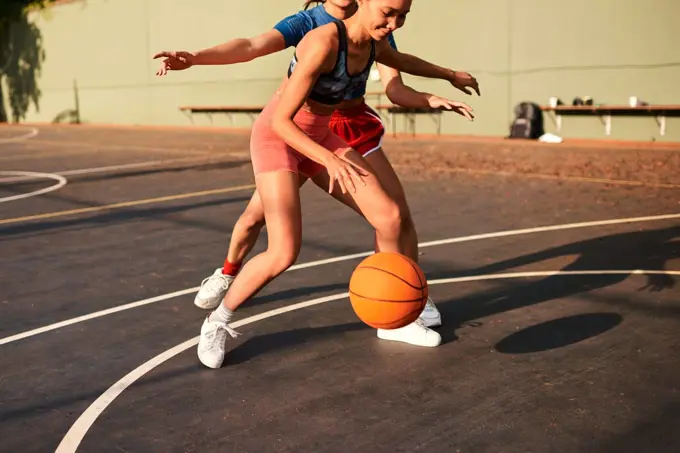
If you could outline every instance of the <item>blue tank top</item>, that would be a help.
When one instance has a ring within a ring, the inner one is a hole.
[[[312,88],[308,98],[321,103],[329,105],[333,105],[338,104],[343,101],[348,93],[356,92],[358,87],[365,87],[368,79],[371,67],[375,60],[375,42],[371,40],[371,47],[370,56],[364,69],[359,74],[349,74],[348,65],[348,52],[347,31],[344,22],[340,21],[334,21],[338,32],[338,49],[336,61],[334,67],[330,72],[321,74]],[[297,64],[297,58],[295,54],[289,66],[288,77],[292,74]]]
[[[286,47],[296,46],[308,32],[316,28],[336,21],[336,19],[326,11],[322,4],[313,8],[308,9],[287,17],[276,24],[274,28],[283,35]],[[366,91],[366,83],[356,86],[353,90],[346,93],[344,100],[351,100],[360,98],[364,96]],[[393,48],[397,49],[397,45],[391,33],[387,38],[389,43]]]

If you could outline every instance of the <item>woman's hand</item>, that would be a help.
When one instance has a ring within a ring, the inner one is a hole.
[[[369,176],[366,171],[343,156],[338,156],[332,153],[331,156],[325,164],[330,178],[329,187],[329,193],[332,193],[336,182],[344,194],[349,191],[356,193],[356,184],[366,185],[363,176]]]
[[[468,89],[471,88],[476,92],[478,96],[481,96],[479,86],[477,79],[470,74],[466,72],[454,71],[449,81],[453,86],[466,94],[470,95],[473,93]]]
[[[175,51],[171,52],[167,51],[156,53],[153,58],[154,59],[164,58],[159,69],[156,73],[157,76],[162,76],[166,75],[168,71],[173,70],[178,71],[187,69],[193,66],[193,59],[194,55],[192,53],[185,51]]]
[[[435,95],[431,95],[428,99],[428,103],[431,108],[447,110],[455,112],[471,121],[474,119],[473,110],[470,106],[462,102],[452,101]]]

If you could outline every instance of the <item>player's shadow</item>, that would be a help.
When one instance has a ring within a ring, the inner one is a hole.
[[[237,365],[249,361],[254,358],[269,354],[282,349],[293,348],[298,345],[306,343],[310,341],[317,341],[322,338],[327,337],[334,337],[351,332],[362,330],[368,330],[372,328],[360,322],[320,327],[311,327],[282,331],[264,335],[260,335],[250,338],[233,349],[229,351],[227,361],[225,361],[225,366]]]
[[[188,212],[203,208],[219,206],[225,206],[236,203],[242,203],[250,200],[250,195],[233,198],[223,198],[198,202],[189,200],[181,203],[167,206],[139,207],[133,206],[125,208],[103,211],[83,217],[71,217],[32,223],[25,223],[11,224],[7,226],[0,226],[0,242],[8,241],[18,236],[24,238],[31,234],[44,234],[49,232],[66,230],[73,231],[83,231],[94,228],[127,222],[133,220],[161,221],[181,226],[223,233],[224,226],[215,222],[196,220],[182,216]]]
[[[496,344],[495,349],[501,353],[512,354],[520,354],[540,352],[563,347],[583,341],[589,338],[594,337],[614,328],[622,322],[622,315],[615,313],[586,313],[577,315],[564,317],[537,324],[518,331],[504,338]]]
[[[670,228],[619,234],[581,241],[502,261],[453,275],[449,272],[428,273],[428,279],[497,273],[562,256],[577,256],[563,271],[598,270],[663,269],[667,261],[680,256],[680,230],[680,225]],[[438,304],[444,320],[444,327],[439,330],[445,343],[456,340],[456,329],[465,326],[475,326],[475,321],[488,316],[614,285],[627,279],[631,274],[586,276],[553,276],[527,283],[504,284],[501,288],[460,298],[455,298]],[[498,347],[519,352],[530,349],[526,342],[527,336],[534,338],[533,349],[542,350],[563,346],[598,335],[619,325],[623,317],[616,313],[597,313],[564,318],[528,328],[524,336],[509,337]],[[245,362],[264,353],[297,345],[319,337],[370,328],[358,322],[349,324],[319,328],[306,328],[280,332],[250,339],[230,351],[229,364],[233,365]],[[277,300],[299,297],[309,294],[310,288],[304,287],[258,297],[255,303],[262,304]],[[642,289],[660,290],[673,287],[675,281],[667,275],[649,275],[647,284]],[[313,287],[314,292],[346,289],[345,282]]]
[[[666,228],[623,233],[595,238],[564,245],[502,261],[453,275],[446,273],[428,274],[428,279],[481,275],[506,272],[524,266],[560,257],[576,257],[561,271],[630,271],[638,269],[651,270],[664,270],[667,262],[680,257],[680,225]],[[628,272],[620,274],[607,274],[562,276],[557,275],[526,283],[503,284],[500,288],[459,298],[453,298],[438,305],[447,326],[441,331],[444,342],[455,340],[455,329],[465,325],[474,325],[473,321],[496,314],[592,291],[621,283],[633,274]],[[660,291],[674,287],[675,281],[670,275],[645,275],[646,283],[638,291]],[[637,309],[653,311],[663,309],[665,315],[680,316],[680,306],[662,307],[640,304],[633,300],[623,298],[615,301],[615,305],[633,307]]]

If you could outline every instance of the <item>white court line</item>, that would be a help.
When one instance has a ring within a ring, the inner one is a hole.
[[[51,173],[44,173],[20,171],[0,171],[0,175],[3,174],[18,175],[21,177],[29,177],[35,179],[50,179],[58,181],[51,186],[46,188],[22,194],[0,198],[0,203],[18,200],[36,196],[55,191],[61,188],[67,184],[67,179],[60,175]]]
[[[34,137],[38,135],[39,132],[37,128],[31,128],[31,130],[23,135],[6,139],[0,139],[0,144],[17,142],[27,140]]]
[[[55,451],[55,453],[74,453],[91,427],[97,419],[113,402],[120,395],[130,386],[146,374],[165,362],[198,344],[198,337],[194,337],[174,347],[151,359],[135,369],[118,381],[95,400],[81,415],[70,428]],[[595,271],[545,271],[482,275],[466,277],[442,279],[429,281],[427,285],[432,285],[498,279],[510,279],[549,276],[628,275],[680,275],[680,271],[632,270],[609,270]],[[348,297],[348,293],[341,293],[291,305],[246,318],[230,325],[235,328],[250,324],[286,313]]]
[[[90,174],[119,170],[138,168],[146,167],[161,164],[174,164],[182,162],[204,161],[206,158],[198,157],[188,157],[186,158],[181,158],[165,160],[158,160],[108,166],[58,171],[52,173],[64,176],[68,176]],[[26,176],[22,177],[0,178],[0,183],[25,181],[35,179],[35,178]],[[229,157],[238,157],[236,153],[225,153],[224,156]]]
[[[119,306],[66,320],[56,323],[0,339],[0,345],[6,344],[54,330],[74,324],[101,317],[122,311],[165,300],[197,292],[200,287],[195,287],[139,301]]]
[[[67,176],[88,174],[104,172],[116,170],[127,169],[150,166],[165,162],[163,161],[148,161],[136,163],[115,165],[111,166],[97,167],[81,169],[58,171],[53,173],[63,176]],[[30,176],[22,176],[20,177],[16,177],[0,178],[0,183],[25,181],[29,180],[38,179]]]
[[[565,224],[526,229],[512,230],[446,239],[442,240],[427,242],[419,244],[420,248],[456,243],[526,234],[530,234],[551,231],[641,222],[675,219],[680,219],[680,214],[663,215],[616,219]],[[0,339],[0,346],[6,344],[71,325],[111,314],[197,292],[201,288],[199,286],[126,304],[66,320],[24,332]],[[375,253],[371,251],[309,262],[292,266],[287,271],[291,271],[356,259],[365,257]]]
[[[196,345],[198,341],[198,336],[174,347],[150,360],[134,370],[116,383],[93,402],[68,431],[55,451],[55,453],[75,452],[86,433],[102,412],[128,387],[142,376],[161,364],[182,352]],[[278,315],[308,307],[348,297],[349,293],[342,293],[295,304],[266,312],[258,315],[252,316],[230,324],[231,327],[236,328]]]

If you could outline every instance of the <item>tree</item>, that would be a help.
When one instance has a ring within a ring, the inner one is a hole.
[[[43,8],[56,0],[0,0],[0,122],[8,122],[8,116],[5,110],[5,94],[3,90],[3,82],[8,90],[7,97],[12,114],[12,119],[16,122],[24,118],[31,103],[37,107],[41,92],[38,87],[37,82],[45,56],[42,46],[42,35],[39,29],[27,19],[30,11]]]

